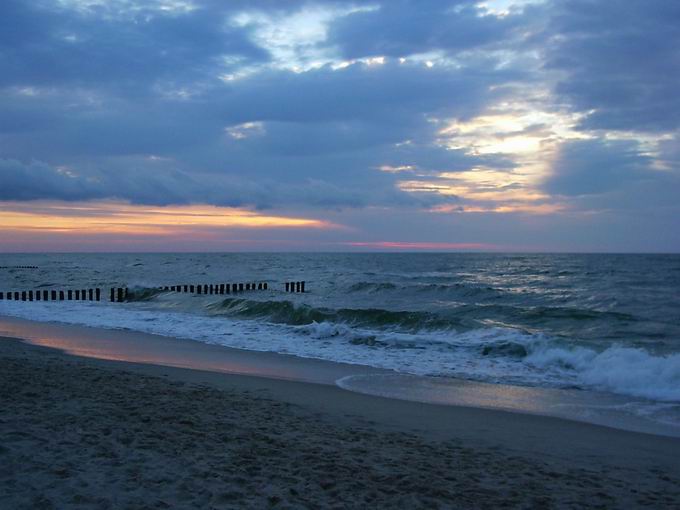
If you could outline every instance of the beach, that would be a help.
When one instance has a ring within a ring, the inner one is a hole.
[[[369,396],[343,390],[332,384],[239,374],[71,355],[59,350],[4,337],[0,341],[1,435],[0,508],[17,508],[443,508],[672,508],[680,505],[680,439],[637,433],[555,418],[468,407],[435,405]],[[90,328],[93,339],[99,330]]]

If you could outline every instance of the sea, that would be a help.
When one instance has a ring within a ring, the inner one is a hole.
[[[0,291],[128,287],[131,301],[111,304],[105,292],[102,302],[32,302],[0,301],[0,315],[152,333],[254,351],[266,351],[392,370],[396,378],[383,380],[380,391],[365,387],[370,381],[338,381],[341,386],[376,394],[422,398],[428,387],[445,393],[448,381],[476,382],[514,388],[537,388],[566,391],[570,395],[611,395],[618,410],[680,429],[680,255],[603,254],[396,253],[167,253],[155,254],[0,254]],[[212,284],[267,281],[269,289],[225,295],[198,295],[161,291],[159,286]],[[284,292],[286,281],[305,281],[305,293]]]

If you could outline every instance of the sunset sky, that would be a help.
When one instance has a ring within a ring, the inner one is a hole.
[[[680,252],[680,1],[668,0],[379,0],[375,1],[175,0],[1,0],[0,5],[0,252],[24,251],[311,250],[319,251],[430,250]]]

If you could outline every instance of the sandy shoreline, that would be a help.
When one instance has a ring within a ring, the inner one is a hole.
[[[78,357],[8,339],[0,339],[0,467],[0,508],[262,508],[375,507],[444,508],[598,508],[671,507],[680,505],[680,440],[622,431],[557,419],[478,409],[423,404],[359,395],[328,385]]]

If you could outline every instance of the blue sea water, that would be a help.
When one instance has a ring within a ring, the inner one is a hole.
[[[77,302],[52,303],[0,301],[0,314],[34,319],[138,330],[245,349],[277,352],[391,369],[403,374],[539,387],[605,392],[642,399],[659,405],[665,417],[680,412],[680,255],[530,254],[288,254],[0,254],[0,291],[128,286],[138,298],[124,304]],[[156,291],[159,285],[229,283],[266,280],[270,290],[226,296],[200,296]],[[306,294],[284,293],[284,281],[306,280]],[[30,264],[38,269],[12,269]]]

